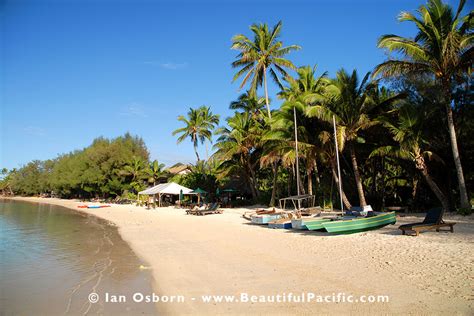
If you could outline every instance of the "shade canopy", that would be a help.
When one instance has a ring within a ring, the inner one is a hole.
[[[229,193],[234,193],[238,192],[238,190],[231,188],[227,188],[229,189],[225,189],[220,192],[224,192]]]
[[[193,194],[191,189],[185,187],[173,182],[168,182],[170,183],[163,183],[139,192],[138,194],[141,195],[147,195],[166,194],[179,195],[182,191],[182,194]]]
[[[191,193],[198,194],[205,194],[208,192],[204,190],[198,187],[198,188],[192,191]]]

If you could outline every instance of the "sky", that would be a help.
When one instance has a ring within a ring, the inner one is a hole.
[[[272,26],[282,19],[283,23],[281,39],[285,45],[296,44],[302,46],[302,50],[289,54],[288,58],[297,66],[318,64],[319,74],[327,70],[331,76],[342,67],[349,70],[356,68],[362,75],[387,58],[386,54],[375,46],[381,34],[415,35],[413,25],[397,22],[396,17],[401,10],[412,11],[424,2],[415,0],[317,1],[137,1],[86,0],[40,1],[0,0],[0,168],[16,168],[34,159],[45,160],[90,145],[95,137],[113,138],[128,132],[143,138],[150,152],[150,157],[169,166],[177,162],[196,162],[191,142],[177,143],[171,132],[181,126],[176,117],[186,114],[190,107],[210,106],[213,113],[221,115],[221,126],[232,113],[227,106],[244,91],[239,89],[240,82],[231,83],[235,71],[230,65],[238,53],[230,49],[232,36],[241,33],[250,36],[249,26],[253,23],[267,23]],[[279,102],[275,97],[278,88],[270,82],[269,95],[273,100],[272,109],[278,108]],[[200,146],[201,157],[205,157],[205,146]]]

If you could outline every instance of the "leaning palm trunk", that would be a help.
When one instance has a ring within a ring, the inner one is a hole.
[[[471,208],[468,197],[467,192],[466,186],[464,178],[462,166],[459,153],[455,128],[454,124],[453,113],[452,108],[450,102],[451,98],[451,94],[449,86],[449,82],[444,84],[447,97],[446,107],[447,115],[448,128],[449,132],[452,151],[456,170],[460,195],[460,204],[462,208]]]
[[[251,164],[249,160],[247,158],[247,166],[249,170],[250,173],[249,180],[251,187],[253,199],[255,199],[259,197],[259,192],[257,188],[256,181],[256,176]]]
[[[200,160],[200,159],[197,149],[197,140],[196,135],[193,135],[193,140],[194,150],[197,158],[197,162],[201,161]]]
[[[360,203],[360,206],[366,206],[367,204],[365,198],[365,196],[361,179],[358,167],[355,151],[354,145],[352,143],[350,150],[351,158],[354,174],[355,179]]]
[[[443,213],[448,210],[450,209],[449,203],[446,197],[439,187],[434,181],[430,175],[426,164],[423,157],[420,154],[415,160],[417,169],[419,169],[430,188],[436,196],[438,200],[439,200],[441,204],[443,209]]]
[[[341,189],[342,194],[342,198],[344,206],[348,209],[351,209],[352,206],[347,197],[343,189]],[[331,169],[333,177],[333,178],[338,186],[339,186],[339,179],[337,175],[335,164],[334,163],[331,165]]]
[[[268,114],[268,116],[271,120],[271,113],[269,105],[268,91],[267,84],[267,70],[265,66],[264,65],[264,70],[263,74],[264,78],[264,84],[265,96],[266,106]]]

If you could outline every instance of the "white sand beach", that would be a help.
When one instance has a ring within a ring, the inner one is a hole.
[[[185,215],[184,210],[173,208],[159,208],[151,210],[129,205],[113,205],[109,208],[97,209],[78,209],[79,201],[36,198],[14,198],[20,200],[60,205],[95,215],[117,225],[123,238],[153,271],[156,293],[162,295],[182,295],[187,299],[184,303],[158,304],[157,309],[165,315],[203,314],[272,314],[276,315],[293,314],[413,314],[449,314],[472,315],[474,305],[472,288],[474,273],[474,217],[445,216],[446,220],[457,222],[454,233],[446,232],[426,232],[417,237],[402,236],[397,228],[400,224],[421,221],[422,216],[397,217],[397,224],[373,231],[349,235],[330,236],[326,233],[289,230],[274,230],[250,224],[240,216],[246,209],[225,209],[223,214],[204,216]],[[202,303],[201,295],[272,295],[291,293],[298,295],[303,292],[311,292],[317,295],[330,295],[341,293],[358,297],[362,295],[388,295],[389,303]]]

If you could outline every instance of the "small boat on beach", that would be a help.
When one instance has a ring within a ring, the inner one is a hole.
[[[110,205],[88,205],[90,206],[86,205],[81,205],[76,207],[81,208],[96,209],[110,207]]]
[[[329,222],[332,220],[329,218],[314,218],[312,219],[308,219],[303,222],[304,228],[301,229],[314,230],[324,230],[323,223]]]
[[[276,212],[275,208],[271,209],[273,210],[262,209],[258,209],[253,211],[248,211],[243,213],[242,217],[248,220],[251,220],[252,217],[257,215],[270,214],[275,214]]]
[[[372,216],[366,217],[354,217],[350,219],[346,219],[342,218],[341,220],[327,221],[320,224],[326,231],[330,233],[341,234],[347,234],[376,229],[383,227],[387,225],[396,223],[396,216],[395,212],[374,213],[377,214]]]
[[[254,215],[251,217],[251,221],[253,224],[264,225],[268,224],[270,222],[281,218],[283,214],[279,213],[274,213],[272,214],[266,214]]]
[[[291,219],[287,218],[279,218],[279,219],[269,222],[268,225],[269,228],[278,229],[291,229],[292,227],[292,223]]]
[[[324,218],[312,216],[303,216],[305,217],[294,218],[291,220],[293,229],[303,230],[307,230],[306,223],[314,222],[316,221],[320,221]]]

